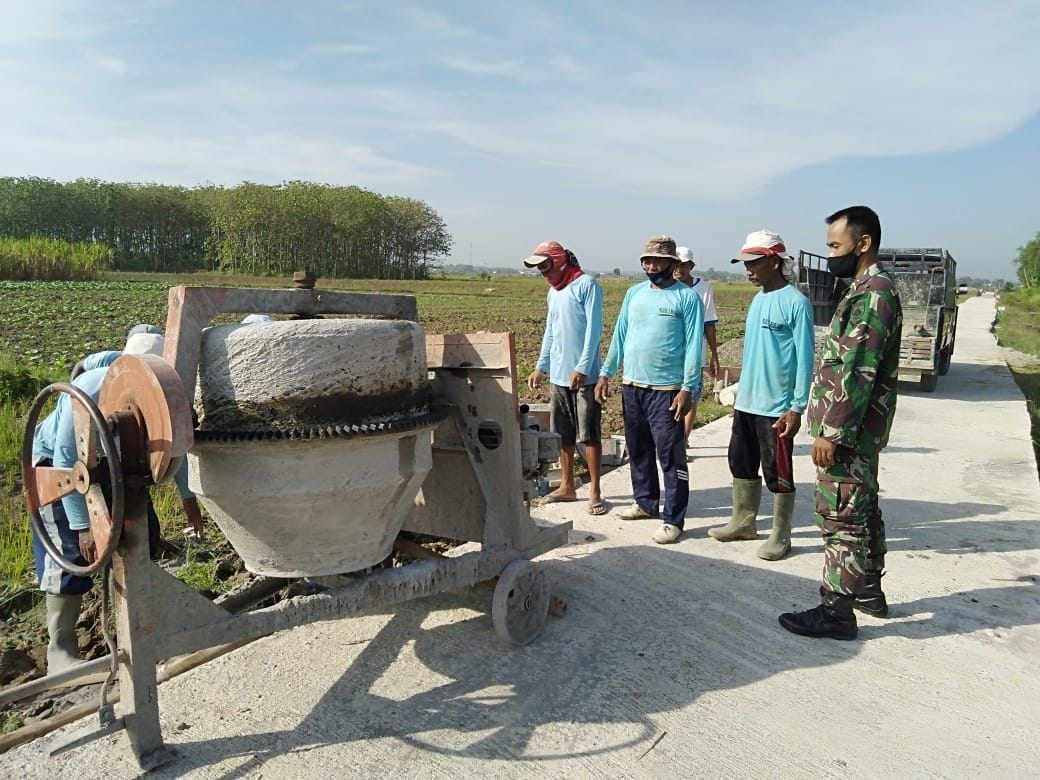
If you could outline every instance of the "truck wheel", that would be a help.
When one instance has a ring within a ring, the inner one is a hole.
[[[952,346],[951,346],[941,350],[938,369],[938,375],[943,376],[947,375],[950,369],[952,361]]]
[[[930,393],[935,391],[937,384],[938,375],[933,373],[931,374],[922,374],[920,381],[920,391]]]

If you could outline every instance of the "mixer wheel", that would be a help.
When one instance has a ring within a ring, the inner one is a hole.
[[[547,622],[550,597],[549,589],[544,572],[540,567],[530,561],[519,559],[508,564],[499,577],[492,600],[492,619],[495,630],[499,637],[513,644],[527,645],[541,633]]]
[[[106,565],[119,540],[123,526],[124,490],[119,451],[109,423],[91,397],[79,387],[66,383],[54,383],[46,387],[38,394],[27,415],[21,457],[21,464],[25,498],[33,530],[50,557],[65,571],[77,576],[88,577]],[[45,528],[39,510],[43,505],[52,503],[74,492],[82,494],[86,502],[97,555],[93,563],[81,565],[66,559]],[[34,466],[32,456],[34,433],[44,407],[50,398],[60,394],[70,395],[78,459],[71,469]],[[106,501],[101,482],[106,476],[111,503]]]

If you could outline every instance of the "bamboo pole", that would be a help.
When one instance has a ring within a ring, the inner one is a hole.
[[[46,719],[30,723],[6,735],[0,736],[0,754],[52,732],[61,727],[98,711],[99,703],[95,701],[76,705]],[[250,643],[261,637],[256,637],[209,648],[168,660],[158,668],[157,682],[161,683],[180,675],[198,666]],[[114,704],[120,702],[120,696],[117,691],[108,696],[108,703]]]

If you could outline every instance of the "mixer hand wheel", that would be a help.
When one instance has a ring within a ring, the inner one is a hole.
[[[90,576],[107,564],[113,553],[121,535],[124,516],[124,489],[122,469],[115,439],[97,404],[82,389],[67,383],[54,383],[46,387],[38,394],[27,416],[21,459],[24,494],[34,532],[50,556],[64,571],[77,576]],[[75,492],[82,494],[87,502],[91,531],[97,551],[94,562],[84,566],[68,560],[46,531],[39,513],[40,508]],[[70,396],[76,437],[77,461],[72,468],[57,468],[32,465],[33,437],[42,409],[51,396],[63,393]],[[106,461],[111,505],[107,503],[99,482],[97,440]]]

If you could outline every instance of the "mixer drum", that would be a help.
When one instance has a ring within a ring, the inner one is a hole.
[[[252,572],[269,576],[298,577],[357,571],[385,560],[432,462],[430,429],[442,418],[432,409],[423,330],[413,322],[357,319],[320,319],[213,327],[202,334],[196,403],[199,424],[189,459],[189,485]]]

